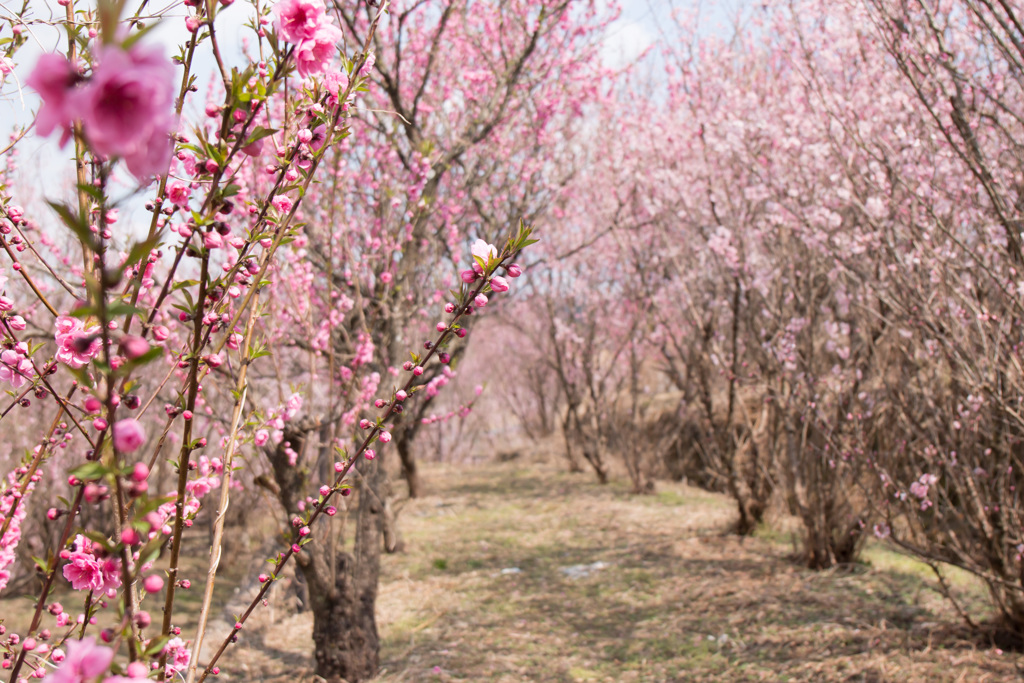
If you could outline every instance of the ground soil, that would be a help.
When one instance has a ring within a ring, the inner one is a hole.
[[[793,564],[791,539],[776,531],[743,540],[726,533],[735,515],[728,499],[679,484],[660,483],[655,495],[630,496],[624,484],[597,485],[585,474],[567,474],[550,465],[515,463],[423,467],[426,497],[405,504],[399,517],[406,544],[405,552],[386,557],[378,612],[383,644],[381,682],[435,681],[1016,681],[1024,664],[1022,654],[1000,650],[992,637],[968,632],[922,567],[878,544],[868,549],[864,562],[825,572],[812,572]],[[220,681],[312,681],[309,615],[273,606],[263,609],[223,663]],[[966,609],[985,619],[984,593],[966,578],[953,576]]]

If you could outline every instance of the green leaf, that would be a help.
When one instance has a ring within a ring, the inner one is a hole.
[[[91,461],[83,464],[71,470],[70,474],[78,479],[82,481],[87,481],[96,480],[101,478],[110,472],[109,468],[100,462]]]
[[[60,217],[64,223],[78,238],[81,243],[92,252],[96,251],[95,239],[85,222],[65,204],[47,201],[47,203]]]
[[[122,267],[122,273],[143,259],[148,257],[155,247],[160,243],[160,238],[158,234],[152,238],[139,242],[132,246],[127,258]]]

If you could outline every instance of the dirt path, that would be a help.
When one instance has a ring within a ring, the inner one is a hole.
[[[472,468],[426,468],[430,497],[407,504],[400,517],[409,552],[387,557],[379,604],[379,621],[384,641],[382,682],[436,681],[1014,681],[1023,658],[968,636],[913,564],[878,549],[870,553],[871,562],[840,572],[814,573],[798,568],[785,558],[792,548],[775,539],[742,539],[721,535],[733,516],[729,500],[682,486],[663,485],[656,496],[631,497],[618,486],[598,487],[585,476],[515,465],[485,465]],[[308,656],[310,627],[306,614],[262,624],[232,653],[220,680],[312,681]]]

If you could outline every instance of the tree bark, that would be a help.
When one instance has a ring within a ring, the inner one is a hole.
[[[326,545],[311,544],[304,547],[298,563],[310,587],[310,601],[314,618],[313,637],[315,648],[316,673],[330,683],[356,683],[374,678],[379,667],[380,640],[375,617],[375,604],[377,598],[384,510],[378,495],[383,475],[378,461],[367,461],[363,468],[357,508],[357,528],[353,553],[339,552],[336,557],[336,577],[331,578]]]
[[[397,430],[396,448],[400,458],[402,475],[408,486],[409,497],[414,499],[420,497],[422,490],[417,464],[411,449],[413,433],[407,426]]]
[[[383,492],[385,475],[380,458],[358,464],[356,500],[354,508],[356,533],[352,552],[336,552],[332,576],[330,544],[324,539],[305,545],[296,557],[296,563],[308,587],[309,606],[313,614],[313,633],[316,673],[330,683],[355,683],[372,679],[379,668],[380,640],[375,617],[375,609],[380,569],[381,541],[384,519]],[[283,442],[267,454],[273,467],[278,499],[291,519],[299,513],[297,505],[311,485],[302,461],[308,438],[314,427],[304,421],[287,426]],[[300,454],[296,465],[289,465],[285,443]]]

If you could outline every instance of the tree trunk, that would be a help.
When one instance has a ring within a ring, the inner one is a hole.
[[[316,673],[330,683],[355,683],[373,678],[378,670],[380,642],[375,616],[375,606],[378,588],[384,510],[380,498],[384,474],[378,460],[362,462],[358,496],[355,545],[352,553],[339,552],[336,557],[336,576],[331,579],[327,546],[323,544],[308,544],[297,559],[310,588],[310,601],[314,619],[313,634],[315,649]]]
[[[356,533],[352,552],[336,552],[333,577],[330,544],[321,539],[304,546],[295,559],[308,588],[309,606],[313,614],[313,633],[316,673],[330,683],[356,683],[374,678],[378,670],[380,641],[375,618],[375,609],[380,569],[381,542],[384,520],[383,494],[386,475],[379,459],[358,462],[359,474],[355,476],[357,501],[350,513],[355,515]],[[289,465],[284,445],[289,443],[302,457],[311,427],[301,421],[287,426],[283,443],[267,453],[273,466],[278,498],[291,518],[298,514],[298,503],[311,486],[302,464]]]
[[[422,490],[421,480],[419,476],[416,460],[412,453],[411,447],[412,437],[411,430],[407,428],[402,428],[398,430],[398,437],[395,442],[401,463],[402,475],[408,485],[409,497],[413,499],[420,497]]]

